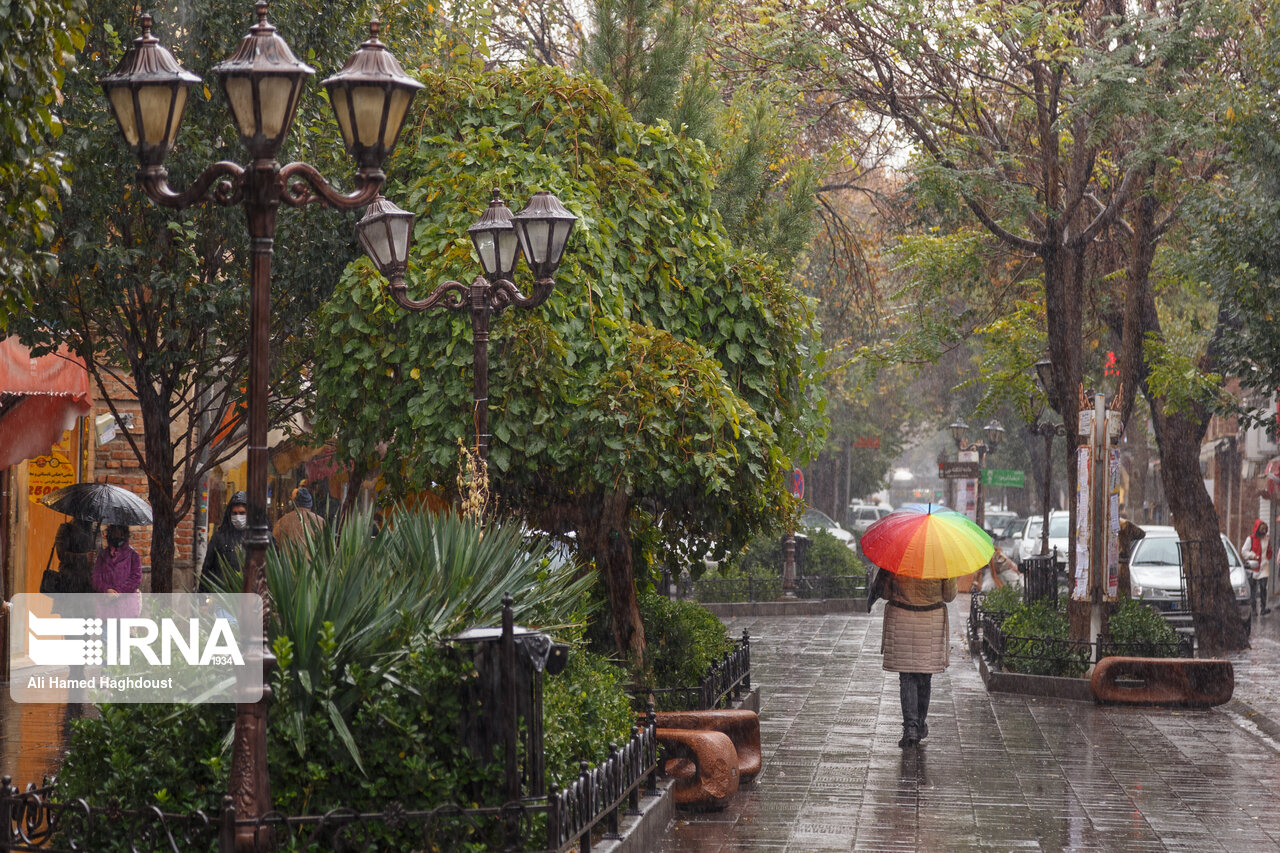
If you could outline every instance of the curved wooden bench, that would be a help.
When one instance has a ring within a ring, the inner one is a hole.
[[[729,737],[737,753],[739,778],[744,782],[752,780],[762,769],[762,748],[758,713],[750,710],[727,709],[716,710],[657,712],[657,726],[662,728],[713,731],[721,732]]]
[[[658,727],[656,731],[657,740],[664,750],[664,758],[659,771],[675,780],[671,788],[676,806],[699,809],[723,809],[739,787],[738,756],[728,736],[720,732]]]
[[[1234,670],[1231,661],[1218,659],[1155,658],[1122,657],[1104,657],[1096,666],[1090,680],[1091,690],[1096,700],[1103,703],[1144,704],[1166,704],[1197,707],[1211,707],[1230,701],[1234,688]],[[1120,682],[1138,682],[1132,685]]]

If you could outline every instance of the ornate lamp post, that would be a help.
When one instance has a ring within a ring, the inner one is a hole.
[[[1002,441],[1005,431],[997,419],[992,419],[984,428],[985,442],[981,441],[971,444],[966,443],[967,424],[959,421],[951,423],[949,427],[958,449],[975,450],[978,454],[979,475],[977,484],[975,522],[979,527],[983,527],[985,520],[985,501],[981,473],[983,463],[987,455],[994,452]]]
[[[1026,428],[1031,434],[1041,436],[1044,440],[1045,461],[1044,474],[1042,482],[1042,509],[1043,515],[1040,554],[1048,554],[1048,530],[1051,498],[1052,450],[1054,436],[1067,436],[1065,424],[1040,421],[1038,414],[1036,420]],[[1047,395],[1052,393],[1051,363],[1047,358],[1035,363],[1037,380]]]
[[[414,216],[379,195],[357,225],[359,239],[377,268],[389,281],[389,289],[398,306],[417,313],[440,305],[453,310],[470,310],[473,333],[473,405],[477,455],[487,462],[488,435],[488,348],[490,319],[512,305],[528,309],[542,304],[554,290],[554,276],[576,219],[551,192],[537,191],[524,210],[513,216],[495,188],[491,203],[479,220],[468,229],[485,275],[476,277],[470,286],[451,280],[440,285],[422,301],[409,299],[405,282]],[[514,271],[522,253],[535,278],[533,290],[526,296],[513,284]]]
[[[244,592],[266,596],[263,566],[270,533],[266,513],[267,481],[267,413],[270,277],[276,214],[281,203],[291,206],[319,203],[346,210],[368,204],[386,180],[381,165],[395,145],[412,98],[421,84],[406,75],[378,38],[379,23],[370,23],[370,35],[338,73],[324,81],[348,151],[357,163],[354,192],[339,194],[310,164],[295,162],[282,167],[276,157],[292,124],[303,82],[314,70],[298,60],[267,19],[267,2],[256,3],[257,20],[231,57],[213,68],[226,97],[251,163],[246,167],[225,161],[211,165],[184,191],[171,190],[163,161],[174,145],[189,90],[202,79],[183,70],[151,33],[152,16],[141,16],[142,33],[112,72],[100,81],[124,136],[140,161],[136,178],[150,200],[177,210],[206,201],[225,206],[243,205],[251,238],[248,411],[248,493],[250,514]],[[236,829],[235,850],[257,850],[265,843],[254,823],[271,808],[266,760],[266,702],[265,694],[261,701],[237,705],[229,794],[241,824]],[[271,664],[270,651],[262,649],[264,664]]]

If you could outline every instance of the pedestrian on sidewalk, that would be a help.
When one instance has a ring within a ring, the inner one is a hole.
[[[140,611],[140,600],[139,589],[142,577],[141,555],[129,545],[129,528],[124,525],[113,524],[108,526],[106,533],[106,546],[99,551],[92,570],[91,584],[94,591],[109,596],[109,600],[101,604],[98,615],[103,617],[126,618],[137,617]]]
[[[1272,552],[1269,540],[1267,524],[1260,519],[1256,519],[1251,532],[1241,544],[1241,556],[1244,561],[1254,597],[1259,603],[1260,615],[1268,614],[1271,610],[1267,605],[1267,589],[1269,577],[1269,567],[1272,557]]]
[[[324,519],[312,510],[313,499],[309,490],[304,487],[300,487],[295,490],[293,498],[294,509],[280,518],[277,522],[273,531],[277,544],[282,547],[288,544],[301,546],[308,536],[316,537],[324,529]]]
[[[1005,586],[1011,586],[1017,589],[1021,589],[1023,585],[1021,576],[1016,565],[1003,551],[999,546],[995,546],[991,560],[980,572],[978,580],[975,584],[975,591],[986,592]]]
[[[949,620],[946,604],[957,596],[957,581],[953,578],[942,580],[891,575],[885,579],[887,590],[882,639],[883,670],[899,673],[900,698],[903,716],[903,735],[898,745],[903,748],[913,747],[928,736],[927,716],[930,700],[932,674],[945,671],[949,664]]]
[[[214,592],[222,583],[222,579],[228,570],[234,573],[242,571],[248,530],[248,497],[246,491],[237,491],[232,496],[224,512],[222,523],[218,526],[208,544],[199,579],[198,589],[203,592]]]

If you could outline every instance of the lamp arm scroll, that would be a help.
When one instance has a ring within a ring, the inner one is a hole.
[[[549,278],[537,280],[531,293],[525,297],[514,283],[506,279],[499,279],[490,283],[487,296],[488,306],[495,315],[512,305],[523,308],[533,308],[545,302],[554,289],[554,280]]]
[[[414,312],[424,311],[440,305],[451,310],[458,310],[468,306],[469,302],[470,288],[462,283],[451,280],[440,285],[423,300],[414,300],[408,297],[406,284],[403,275],[398,275],[391,279],[389,287],[393,300],[401,307]]]
[[[147,196],[158,205],[173,209],[184,209],[207,198],[221,206],[230,206],[239,204],[243,197],[245,169],[238,164],[228,161],[219,161],[206,168],[189,187],[180,191],[173,190],[168,183],[168,172],[165,167],[156,165],[140,168],[136,178]]]
[[[378,194],[385,182],[385,173],[380,169],[360,169],[356,176],[357,189],[347,194],[340,193],[328,182],[314,166],[304,162],[293,162],[280,169],[280,180],[284,188],[281,201],[294,208],[317,202],[340,210],[349,210],[366,205]]]

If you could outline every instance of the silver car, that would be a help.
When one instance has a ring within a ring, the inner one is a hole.
[[[1146,536],[1134,544],[1130,562],[1130,575],[1135,594],[1158,609],[1167,611],[1183,609],[1182,551],[1176,530],[1170,526],[1143,526]],[[1251,612],[1251,593],[1242,559],[1232,543],[1222,534],[1222,541],[1226,550],[1230,575],[1230,583],[1242,610]]]

